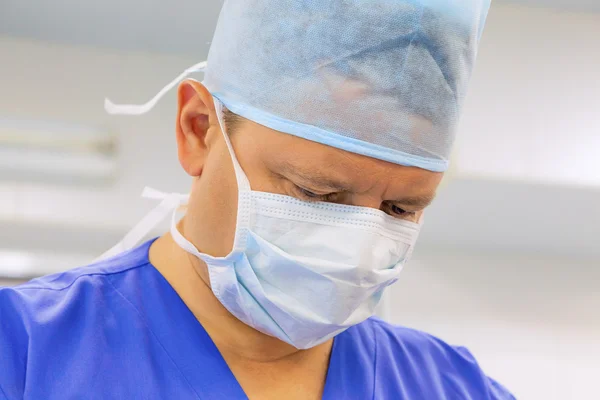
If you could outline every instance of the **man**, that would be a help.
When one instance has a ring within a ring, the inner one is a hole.
[[[162,199],[160,205],[98,263],[0,291],[0,399],[491,399],[513,399],[504,388],[486,376],[466,349],[453,347],[425,333],[388,324],[372,316],[385,288],[395,282],[413,250],[425,207],[431,202],[447,164],[453,133],[489,5],[488,1],[340,1],[248,0],[243,2],[225,1],[202,82],[188,80],[179,85],[176,135],[180,164],[194,179],[189,197],[146,190],[146,196]],[[173,214],[171,233],[137,247],[138,241],[167,214]],[[107,105],[115,113],[143,113],[156,101],[142,108]],[[186,205],[185,216],[178,223],[175,215]]]

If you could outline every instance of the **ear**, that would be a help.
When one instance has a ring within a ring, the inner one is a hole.
[[[178,92],[178,108],[176,126],[176,137],[178,148],[178,156],[180,163],[184,169],[190,176],[197,177],[201,175],[210,147],[210,140],[209,130],[216,119],[216,114],[212,96],[205,86],[198,82],[193,80],[186,80],[179,85]]]

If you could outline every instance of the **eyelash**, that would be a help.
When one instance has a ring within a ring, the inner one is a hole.
[[[394,214],[403,216],[410,215],[411,213],[399,207],[394,205],[390,205],[390,208]],[[396,211],[397,210],[399,211]]]
[[[297,186],[295,186],[297,192],[302,199],[302,200],[315,202],[316,201],[320,201],[325,202],[332,201],[332,199],[335,195],[334,193],[322,195],[317,194],[301,187]]]
[[[336,194],[335,193],[320,195],[298,186],[294,186],[298,195],[301,199],[305,201],[320,202],[332,202]],[[405,218],[410,217],[415,215],[416,213],[405,210],[397,206],[389,204],[386,204],[386,206],[389,210],[390,215]]]

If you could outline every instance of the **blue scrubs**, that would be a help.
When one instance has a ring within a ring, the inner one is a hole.
[[[108,261],[35,280],[18,287],[0,289],[0,399],[62,400],[79,399],[213,399],[234,400],[247,398],[211,339],[166,280],[150,263],[148,257],[149,243]],[[323,398],[329,400],[352,399],[362,400],[487,399],[515,399],[501,386],[486,376],[466,349],[452,347],[429,335],[413,330],[390,325],[373,317],[335,337]]]

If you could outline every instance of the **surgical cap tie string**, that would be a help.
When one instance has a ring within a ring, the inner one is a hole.
[[[163,96],[177,85],[190,74],[198,72],[204,72],[207,65],[207,61],[203,61],[188,68],[168,84],[161,89],[154,97],[147,102],[141,105],[125,104],[115,104],[109,99],[105,97],[104,106],[107,113],[114,115],[143,115],[153,109]]]

